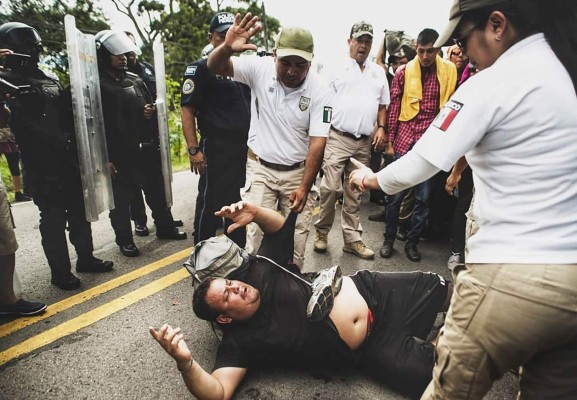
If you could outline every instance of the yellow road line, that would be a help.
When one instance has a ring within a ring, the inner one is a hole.
[[[34,317],[20,318],[6,324],[0,325],[0,338],[4,337],[18,330],[43,320],[68,309],[98,296],[111,290],[170,265],[189,256],[192,248],[188,248],[157,261],[113,279],[102,284],[67,298],[49,306],[44,314]]]
[[[0,366],[14,359],[44,346],[73,333],[115,313],[141,300],[166,288],[190,276],[186,270],[181,269],[168,275],[123,296],[72,319],[16,345],[0,353]]]

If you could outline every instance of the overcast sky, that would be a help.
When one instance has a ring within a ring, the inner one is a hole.
[[[440,33],[448,20],[449,11],[452,0],[291,0],[265,0],[265,6],[267,14],[280,20],[281,25],[301,26],[311,30],[315,43],[315,58],[323,63],[339,58],[348,53],[346,41],[349,35],[352,24],[361,20],[365,20],[374,26],[375,36],[372,52],[375,56],[383,34],[384,29],[397,30],[403,30],[414,38],[424,28],[434,28]],[[111,19],[113,29],[132,30],[132,23],[123,18],[107,1],[101,1],[106,13]],[[233,4],[233,0],[224,0],[223,7]],[[262,4],[262,0],[258,0],[258,4]],[[216,8],[215,1],[212,8]]]

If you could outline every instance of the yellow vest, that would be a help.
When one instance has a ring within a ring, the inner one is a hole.
[[[405,81],[400,113],[399,120],[405,122],[411,120],[419,113],[422,96],[421,67],[417,56],[405,65]],[[443,107],[455,90],[457,81],[457,71],[454,64],[437,56],[436,63],[437,78],[440,86],[440,90],[439,107]]]

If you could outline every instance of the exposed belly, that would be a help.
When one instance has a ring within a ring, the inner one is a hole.
[[[355,285],[350,277],[343,277],[342,289],[334,300],[334,304],[329,316],[337,329],[340,337],[348,346],[353,351],[358,349],[364,341],[367,335],[368,305],[358,291]]]

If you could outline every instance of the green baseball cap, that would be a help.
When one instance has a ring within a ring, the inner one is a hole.
[[[448,43],[454,36],[455,30],[460,22],[463,15],[469,12],[510,1],[511,0],[454,0],[450,10],[449,23],[437,40],[434,45],[436,47],[440,47],[451,44],[453,43]]]
[[[277,57],[281,58],[289,56],[298,56],[310,62],[313,58],[314,46],[312,34],[306,29],[298,27],[283,27],[280,31],[277,37],[275,45]]]

